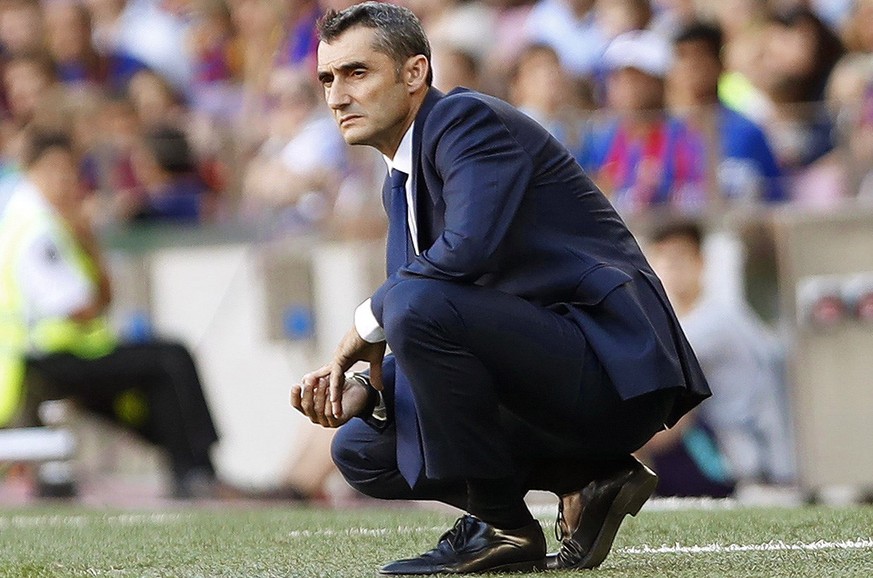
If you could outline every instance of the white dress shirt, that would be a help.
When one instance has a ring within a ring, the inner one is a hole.
[[[411,176],[413,162],[412,155],[413,123],[404,135],[393,158],[383,156],[389,172],[393,170],[397,170],[406,174],[407,178],[405,185],[406,192],[408,229],[411,237],[414,250],[416,255],[420,253],[418,244],[416,216],[412,193],[412,180]],[[385,337],[383,329],[379,324],[372,312],[371,300],[369,298],[356,309],[354,317],[355,328],[360,336],[366,341],[373,343],[384,341]]]

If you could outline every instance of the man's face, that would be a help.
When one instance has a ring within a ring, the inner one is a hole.
[[[25,60],[11,62],[3,72],[3,83],[6,91],[9,109],[15,119],[24,122],[29,121],[44,94],[51,85],[51,81],[38,66]]]
[[[646,252],[647,257],[651,265],[661,280],[670,299],[674,304],[694,299],[699,292],[702,284],[703,264],[703,258],[694,242],[684,236],[671,236],[651,245]]]
[[[66,149],[58,147],[49,148],[32,166],[30,170],[38,177],[41,191],[45,197],[55,208],[60,213],[66,216],[75,214],[82,199],[78,176],[78,169],[74,155]]]
[[[668,81],[673,94],[679,95],[682,100],[681,104],[687,106],[712,104],[717,95],[719,78],[722,70],[721,63],[705,41],[699,40],[676,43],[674,54],[674,64],[669,74]]]
[[[391,147],[396,146],[406,128],[405,123],[412,110],[412,99],[408,84],[404,80],[404,70],[398,75],[395,62],[392,58],[374,48],[374,30],[363,26],[356,26],[346,31],[330,43],[321,42],[318,48],[318,76],[324,90],[326,100],[347,144],[373,146],[385,154],[392,154]]]
[[[635,68],[627,67],[612,71],[609,75],[607,85],[607,98],[610,106],[615,112],[624,113],[650,111],[662,108],[664,95],[664,84],[662,79],[648,74]]]

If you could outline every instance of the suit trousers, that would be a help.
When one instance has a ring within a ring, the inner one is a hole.
[[[416,403],[427,477],[411,489],[397,472],[394,427],[378,430],[357,418],[342,427],[333,441],[333,460],[352,486],[370,496],[392,499],[437,499],[463,508],[466,498],[464,480],[476,478],[493,479],[510,477],[523,480],[524,489],[544,489],[563,493],[585,485],[585,478],[596,477],[625,460],[663,427],[679,389],[662,390],[622,401],[588,344],[581,329],[570,317],[509,294],[474,285],[427,279],[408,279],[396,284],[384,298],[383,326],[396,363],[408,377]],[[387,359],[385,375],[389,401],[392,372]]]
[[[28,389],[29,406],[34,406],[33,401],[70,397],[85,408],[132,429],[167,452],[174,475],[178,480],[194,469],[215,473],[208,450],[218,437],[201,385],[194,361],[186,348],[180,344],[165,342],[148,342],[140,344],[121,345],[108,355],[93,359],[85,359],[66,353],[57,353],[28,360]],[[119,414],[119,401],[125,393],[143,402],[126,417]]]

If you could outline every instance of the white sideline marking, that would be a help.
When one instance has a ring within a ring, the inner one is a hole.
[[[694,554],[771,551],[809,551],[834,550],[873,549],[873,539],[859,539],[847,541],[831,542],[822,540],[811,543],[787,543],[780,541],[772,541],[767,543],[746,545],[741,544],[675,545],[664,545],[656,547],[646,545],[615,549],[616,553],[633,555],[646,554]],[[288,537],[299,538],[349,536],[359,536],[378,537],[398,533],[438,532],[446,530],[446,526],[421,527],[399,526],[395,528],[349,528],[343,529],[293,530],[288,533]]]
[[[835,542],[819,541],[811,543],[786,543],[779,540],[761,544],[749,545],[733,544],[727,545],[713,544],[698,546],[684,546],[680,545],[652,547],[645,545],[638,547],[632,547],[617,549],[617,552],[629,554],[648,554],[681,553],[693,554],[700,553],[756,552],[761,551],[808,551],[852,549],[873,549],[873,539],[861,539],[855,540]]]
[[[83,527],[98,524],[115,524],[125,526],[147,523],[160,524],[182,520],[183,516],[175,513],[155,513],[151,514],[129,514],[109,515],[101,517],[94,517],[78,515],[51,515],[35,516],[19,515],[8,517],[0,517],[0,530],[45,527]]]

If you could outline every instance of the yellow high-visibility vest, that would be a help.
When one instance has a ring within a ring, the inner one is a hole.
[[[0,427],[8,423],[19,408],[23,395],[22,388],[25,371],[25,357],[28,352],[39,354],[66,352],[85,358],[96,358],[109,354],[116,346],[117,342],[106,318],[101,316],[86,322],[77,322],[67,318],[50,318],[27,321],[26,299],[16,275],[29,243],[39,234],[49,233],[61,253],[61,258],[73,263],[90,279],[97,283],[98,269],[92,260],[82,249],[61,219],[47,208],[31,202],[21,202],[13,196],[0,218]]]

